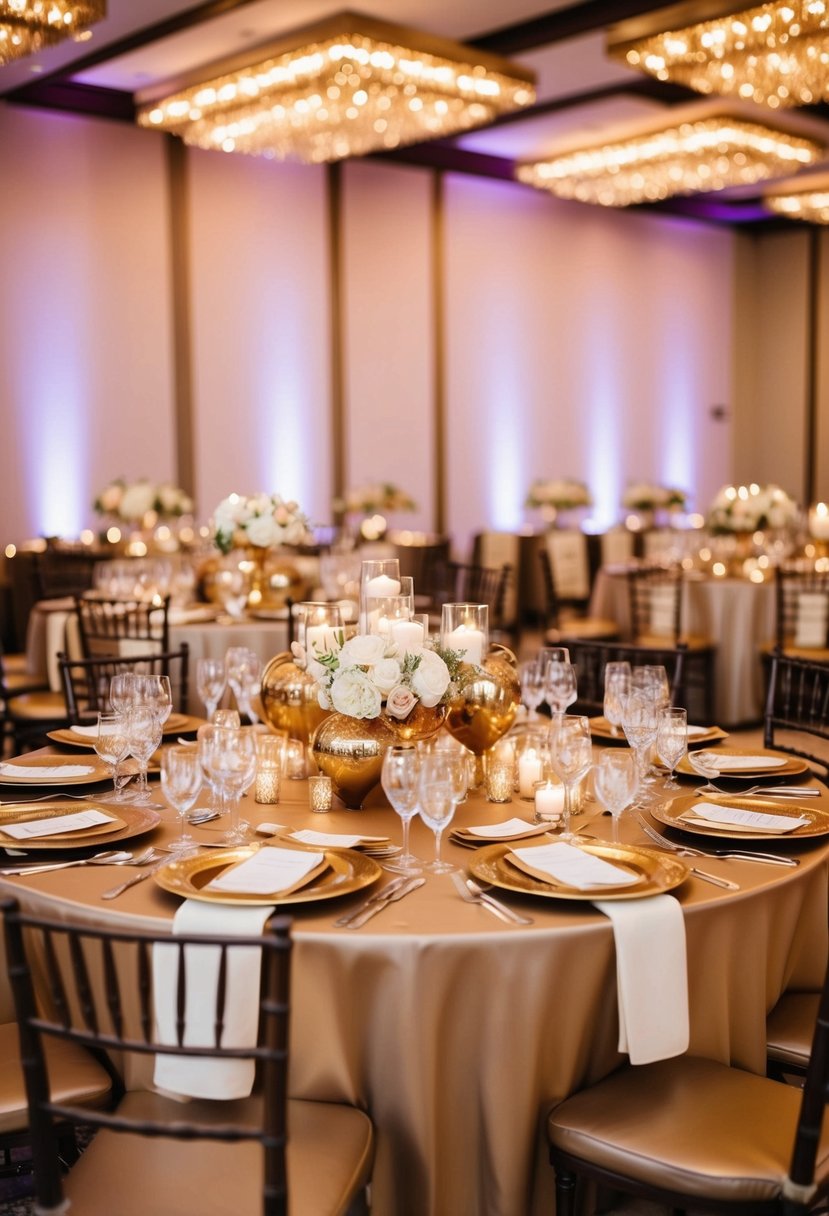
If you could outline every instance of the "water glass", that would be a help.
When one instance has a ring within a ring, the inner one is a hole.
[[[403,829],[402,852],[396,859],[396,865],[413,873],[422,871],[420,861],[409,849],[409,834],[410,824],[418,809],[418,786],[421,758],[416,747],[400,745],[388,747],[384,755],[381,776],[382,787],[390,804],[401,820]]]
[[[97,725],[98,729],[94,744],[95,753],[110,767],[113,783],[113,799],[124,802],[125,798],[122,785],[119,781],[119,765],[129,753],[129,745],[126,726],[126,715],[119,713],[99,713]]]
[[[187,813],[195,803],[202,787],[203,775],[197,747],[191,746],[175,746],[164,749],[161,759],[161,782],[162,790],[167,801],[179,815],[180,829],[177,839],[172,842],[171,847],[178,852],[192,848],[195,844],[194,839],[184,831]]]
[[[253,723],[257,722],[258,718],[252,707],[251,700],[259,692],[261,672],[261,663],[257,654],[248,648],[242,647],[229,647],[225,657],[225,665],[228,681],[234,694],[240,713]]]
[[[205,714],[208,722],[212,720],[226,688],[227,682],[224,659],[220,659],[212,657],[202,657],[197,660],[196,667],[196,683],[197,693],[205,708]]]
[[[563,714],[569,706],[577,700],[577,685],[575,669],[571,663],[556,660],[547,664],[545,679],[545,698],[553,714]]]
[[[603,713],[611,729],[611,734],[615,737],[620,737],[621,731],[623,700],[630,692],[631,672],[631,667],[628,661],[614,661],[606,663],[604,675],[604,696]]]
[[[622,723],[626,739],[635,752],[639,769],[639,806],[650,805],[655,799],[642,787],[653,784],[653,779],[648,776],[651,750],[656,740],[658,720],[658,704],[654,695],[650,692],[632,690],[624,701]]]
[[[522,701],[529,711],[528,719],[533,721],[538,719],[538,707],[545,698],[545,678],[543,666],[538,659],[523,661],[519,668],[519,673]]]
[[[137,676],[134,672],[120,672],[111,677],[109,688],[109,702],[112,712],[124,714],[130,709],[135,700],[135,696]]]
[[[150,796],[147,778],[147,771],[150,758],[161,744],[163,724],[150,705],[138,703],[129,710],[126,716],[127,737],[129,754],[138,761],[139,771],[138,789],[131,800],[139,805],[150,801]]]
[[[681,787],[674,777],[674,771],[687,751],[687,712],[684,708],[674,707],[660,709],[658,717],[656,741],[656,754],[669,771],[664,790],[676,791]]]
[[[589,722],[586,717],[559,713],[552,716],[550,730],[550,763],[565,788],[562,840],[575,840],[570,824],[574,789],[590,770],[592,763],[592,744]]]
[[[432,873],[441,874],[454,871],[455,867],[441,859],[441,840],[443,832],[452,819],[456,806],[451,760],[447,753],[426,753],[421,758],[419,780],[419,810],[422,819],[435,835],[435,860],[425,867]]]
[[[634,800],[638,786],[638,770],[636,756],[632,750],[624,749],[606,749],[601,754],[595,768],[593,778],[596,795],[613,818],[613,841],[619,843],[619,821],[622,813]]]

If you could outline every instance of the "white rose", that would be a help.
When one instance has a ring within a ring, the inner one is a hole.
[[[372,680],[383,696],[387,694],[401,681],[401,667],[395,658],[384,658],[374,665],[372,672]]]
[[[382,703],[381,695],[366,673],[357,668],[347,668],[338,672],[335,676],[330,689],[330,699],[335,710],[355,718],[374,718],[380,714]]]
[[[386,645],[385,640],[378,635],[359,634],[346,641],[340,652],[339,658],[342,665],[372,666],[380,662],[385,657]]]
[[[413,692],[419,697],[423,705],[427,708],[437,706],[447,689],[450,681],[449,671],[443,660],[432,651],[424,650],[420,657],[420,661],[412,676],[411,684]]]
[[[123,493],[123,487],[119,484],[114,484],[107,487],[102,493],[99,500],[101,509],[106,513],[113,514],[117,512],[120,504]]]
[[[119,513],[124,520],[132,520],[139,519],[154,508],[156,493],[153,483],[145,481],[140,481],[126,488],[122,497],[119,507]]]
[[[239,500],[229,497],[221,501],[214,513],[214,519],[217,531],[227,534],[232,534],[236,525],[236,510]]]
[[[246,503],[246,510],[249,516],[272,515],[274,510],[274,503],[271,497],[265,493],[260,493],[249,498]]]
[[[269,547],[277,543],[280,538],[279,531],[271,515],[260,515],[249,519],[245,526],[246,535],[250,543],[259,547]]]

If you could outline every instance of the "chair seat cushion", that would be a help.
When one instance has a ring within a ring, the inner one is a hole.
[[[554,645],[567,637],[578,639],[612,640],[618,637],[619,626],[611,619],[587,617],[572,617],[563,619],[558,628],[549,630],[545,636],[545,641]]]
[[[12,671],[4,670],[4,681],[7,692],[10,698],[23,693],[49,691],[48,681],[44,678],[40,678],[25,671]],[[3,662],[5,667],[5,658]]]
[[[820,1000],[820,992],[791,992],[783,995],[769,1015],[767,1022],[767,1053],[770,1059],[804,1069],[808,1064]]]
[[[27,693],[10,698],[7,704],[7,711],[13,720],[61,721],[67,718],[66,704],[62,693],[47,690]]]
[[[259,1216],[262,1209],[263,1150],[255,1142],[187,1141],[112,1132],[101,1130],[65,1180],[65,1193],[72,1201],[72,1212],[90,1216],[176,1216]],[[290,1216],[341,1216],[368,1179],[373,1159],[373,1129],[367,1115],[352,1106],[292,1099],[288,1104],[288,1138],[287,1163]],[[119,1105],[117,1114],[133,1118],[257,1125],[260,1118],[258,1099],[229,1102],[190,1101],[182,1103],[143,1091],[128,1093]]]
[[[75,1044],[48,1038],[44,1040],[53,1099],[92,1108],[107,1106],[111,1095],[112,1085],[109,1075],[90,1053]],[[0,1133],[23,1131],[28,1125],[27,1104],[22,1070],[20,1062],[17,1023],[2,1023],[0,1027]]]
[[[787,1175],[802,1094],[797,1088],[708,1060],[684,1056],[651,1065],[625,1069],[557,1106],[547,1118],[550,1145],[587,1162],[653,1188],[677,1192],[693,1198],[761,1203],[776,1198]],[[818,1148],[816,1179],[823,1179],[829,1172],[829,1133],[825,1130]]]

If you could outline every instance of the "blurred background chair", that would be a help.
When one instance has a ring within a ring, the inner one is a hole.
[[[62,652],[58,657],[58,661],[68,724],[89,724],[97,720],[97,713],[107,711],[109,686],[112,675],[132,671],[136,673],[166,675],[170,678],[173,700],[173,712],[187,713],[189,686],[189,645],[183,642],[177,650],[128,656],[109,655],[86,659],[72,659]]]
[[[829,572],[795,566],[782,565],[776,568],[775,581],[775,643],[778,649],[786,655],[825,662],[829,662]]]
[[[430,632],[439,634],[442,606],[447,603],[474,603],[487,604],[489,608],[489,632],[492,641],[502,641],[513,638],[514,630],[505,620],[505,606],[513,568],[507,564],[497,567],[487,567],[476,564],[437,559],[426,568],[423,588],[415,586],[417,611],[428,611],[430,619]]]
[[[764,718],[764,745],[804,759],[823,783],[829,785],[829,663],[789,657],[776,650],[771,654],[771,669]]]
[[[687,689],[685,662],[687,651],[683,644],[673,648],[659,649],[629,645],[623,643],[568,639],[567,644],[571,662],[576,670],[578,697],[574,711],[590,716],[603,714],[605,668],[608,662],[627,661],[632,667],[653,664],[664,666],[669,680],[672,705],[689,708],[689,700],[698,709],[700,699],[699,690]],[[689,720],[693,711],[689,709]]]
[[[160,600],[109,599],[96,596],[92,597],[77,597],[75,601],[82,654],[87,658],[109,655],[124,655],[141,650],[144,654],[156,649],[163,653],[169,650],[169,595]]]
[[[566,604],[560,599],[549,551],[546,546],[540,549],[538,555],[541,568],[545,599],[544,642],[551,645],[565,644],[572,639],[608,640],[618,637],[618,626],[610,619],[592,617],[586,614],[586,608],[581,611],[571,602]]]

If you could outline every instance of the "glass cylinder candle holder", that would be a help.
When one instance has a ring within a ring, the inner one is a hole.
[[[369,632],[382,636],[391,642],[392,630],[393,626],[410,621],[411,612],[409,597],[402,595],[396,595],[385,597],[377,597],[373,602],[373,606],[369,621]]]
[[[302,740],[288,739],[286,745],[284,768],[285,776],[291,780],[304,780],[307,775],[307,763],[306,748]]]
[[[536,823],[556,823],[560,821],[563,815],[565,798],[565,790],[563,785],[550,778],[535,783],[534,790],[534,805],[535,809],[534,818]]]
[[[284,736],[267,734],[256,736],[257,764],[254,792],[255,802],[267,804],[279,803],[280,781],[284,761],[286,741]]]
[[[401,594],[401,579],[398,557],[385,559],[367,559],[362,562],[360,582],[360,604],[359,627],[361,633],[371,633],[370,622],[377,610],[376,601]]]
[[[324,653],[336,650],[343,639],[343,617],[340,605],[320,602],[306,601],[294,606],[297,642],[304,648],[307,658],[317,658]]]
[[[520,798],[527,801],[534,801],[535,785],[549,775],[549,753],[545,732],[537,730],[528,730],[522,735],[516,737],[515,749],[516,763],[517,789]]]
[[[333,786],[332,779],[325,775],[310,776],[308,780],[309,796],[309,804],[312,812],[321,813],[327,813],[332,809],[333,793]]]
[[[479,667],[487,656],[489,646],[488,631],[488,605],[468,603],[449,603],[443,605],[441,617],[441,648],[461,652],[463,661]]]
[[[501,739],[486,753],[484,781],[487,800],[494,802],[511,802],[515,783],[516,767],[513,741],[509,739]]]

